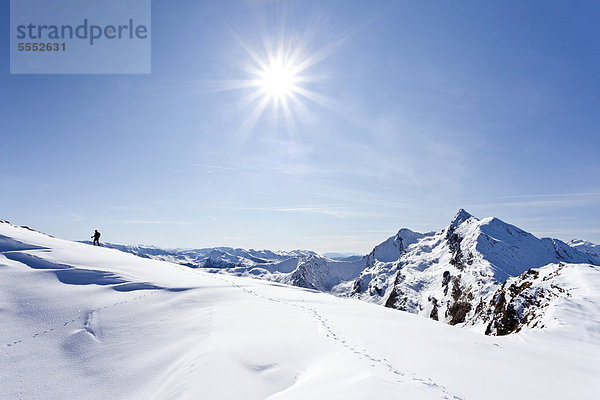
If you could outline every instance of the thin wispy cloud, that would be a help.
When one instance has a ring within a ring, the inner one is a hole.
[[[370,212],[366,212],[350,209],[350,207],[330,205],[313,205],[291,206],[265,206],[259,207],[247,206],[242,206],[202,205],[201,208],[230,211],[249,211],[272,212],[297,213],[318,214],[332,216],[338,218],[346,218],[363,216],[373,216],[377,214]]]
[[[553,236],[556,235],[566,236],[573,238],[578,238],[577,235],[574,235],[574,232],[576,232],[580,235],[585,234],[600,234],[600,229],[593,229],[595,228],[585,229],[576,228],[574,229],[555,229],[543,231],[532,231],[531,233],[539,237]]]
[[[278,208],[273,210],[276,211],[283,212],[302,213],[306,213],[321,214],[331,216],[338,218],[345,218],[361,216],[367,216],[372,214],[353,211],[343,207],[335,207],[313,206],[309,206],[307,207],[300,207]]]
[[[199,223],[190,221],[175,221],[163,220],[155,219],[157,220],[149,219],[110,219],[105,221],[105,223],[110,224],[135,225],[199,225]]]
[[[587,206],[596,204],[600,204],[600,193],[592,192],[588,193],[569,193],[547,194],[534,194],[522,195],[502,196],[497,199],[507,199],[507,201],[496,201],[480,203],[474,203],[473,206],[480,207],[511,207],[516,208],[527,207],[570,207]]]

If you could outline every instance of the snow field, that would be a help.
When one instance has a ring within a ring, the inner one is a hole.
[[[2,352],[0,399],[240,399],[442,399],[568,398],[593,399],[600,397],[598,382],[600,347],[595,336],[575,337],[565,328],[500,337],[489,337],[403,312],[352,299],[343,299],[327,294],[271,282],[208,273],[165,262],[143,259],[114,250],[65,241],[5,224],[0,224],[0,345]]]

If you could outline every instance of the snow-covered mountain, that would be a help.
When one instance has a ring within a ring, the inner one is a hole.
[[[108,243],[103,243],[103,246],[116,249],[143,257],[178,263],[187,266],[197,268],[251,268],[257,266],[269,264],[276,264],[294,258],[300,258],[317,254],[313,252],[304,250],[284,251],[256,250],[252,249],[248,250],[244,249],[227,247],[221,247],[194,249],[164,249],[153,246],[135,245],[123,245]],[[82,242],[92,244],[89,241]],[[283,265],[281,269],[287,269]]]
[[[575,399],[590,400],[600,398],[600,334],[600,267],[582,264],[552,264],[509,280],[494,293],[493,330],[516,327],[519,333],[500,337],[491,337],[351,298],[340,298],[328,294],[267,281],[205,272],[206,270],[136,256],[112,249],[62,240],[6,223],[0,223],[0,399],[270,399],[274,400],[323,399],[504,399],[508,398]],[[435,242],[436,233],[418,237],[406,232],[389,242],[390,249],[379,248],[373,255],[374,265],[388,262],[397,249],[401,260],[416,247]],[[468,218],[453,230],[459,236],[480,223]],[[525,311],[532,302],[538,307],[530,315]]]
[[[598,263],[600,263],[600,244],[595,244],[591,242],[579,239],[574,239],[566,243],[570,246],[586,254],[594,259]]]
[[[354,261],[359,259],[363,257],[363,254],[351,253],[327,252],[329,253],[323,253],[322,255],[331,259],[343,261]]]
[[[482,310],[488,307],[491,297],[508,278],[515,277],[532,268],[538,268],[551,263],[596,263],[595,259],[557,239],[539,238],[497,218],[478,219],[461,209],[446,228],[438,232],[419,234],[402,229],[396,236],[377,246],[368,258],[367,267],[356,280],[352,295],[391,307],[415,313],[452,324],[476,325],[483,331],[489,322],[482,316],[489,315]],[[503,333],[492,329],[491,333]]]
[[[404,228],[377,246],[366,256],[342,261],[329,258],[308,251],[280,252],[220,248],[192,250],[165,250],[143,247],[115,247],[140,255],[239,276],[250,276],[360,299],[417,314],[453,325],[463,325],[488,334],[506,334],[508,330],[490,328],[494,323],[496,303],[494,299],[503,284],[527,271],[551,264],[556,266],[562,263],[600,265],[599,247],[588,242],[574,241],[567,244],[557,239],[539,238],[495,217],[478,219],[461,208],[446,228],[436,232],[420,233]]]
[[[225,247],[194,249],[161,249],[153,246],[133,245],[120,245],[103,242],[103,246],[131,253],[146,258],[172,262],[194,268],[202,268],[210,272],[216,272],[239,276],[254,277],[293,285],[315,290],[324,291],[344,292],[343,286],[357,277],[364,267],[363,257],[344,257],[340,260],[332,259],[307,250],[279,251],[244,249]],[[340,283],[342,288],[336,288]]]

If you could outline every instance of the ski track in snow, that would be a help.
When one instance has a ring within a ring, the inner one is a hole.
[[[254,291],[229,280],[221,275],[215,274],[214,277],[236,288],[240,289],[248,294],[259,298],[299,309],[307,313],[320,325],[324,328],[327,333],[327,337],[333,339],[337,344],[341,345],[349,351],[353,353],[358,359],[369,361],[370,366],[374,368],[378,366],[382,366],[390,372],[398,377],[404,378],[425,386],[431,389],[435,389],[441,392],[442,396],[441,399],[465,400],[463,398],[450,392],[442,385],[435,382],[430,378],[423,378],[411,373],[404,372],[396,368],[390,361],[385,358],[377,358],[370,354],[366,349],[353,345],[344,337],[339,333],[334,330],[327,319],[314,309],[305,305],[300,305],[262,295]],[[402,380],[396,381],[402,383]]]

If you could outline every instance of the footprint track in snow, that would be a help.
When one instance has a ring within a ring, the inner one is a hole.
[[[17,388],[17,395],[16,399],[22,400],[26,397],[24,397],[25,387],[23,381],[23,373],[22,369],[15,359],[13,354],[9,350],[10,346],[3,347],[3,351],[5,355],[5,359],[9,361],[9,364],[15,366],[14,370],[16,374]],[[14,342],[19,344],[21,340]]]
[[[35,333],[28,340],[36,339],[52,333],[61,328],[65,328],[79,321],[81,321],[83,327],[89,315],[99,311],[115,307],[139,300],[148,296],[163,292],[163,290],[154,290],[154,291],[125,300],[93,309],[84,315],[65,321],[57,323],[59,325],[49,327]],[[2,346],[5,352],[12,349],[16,346],[28,341],[27,339],[21,338],[17,338],[12,341],[7,343]]]
[[[17,339],[5,344],[2,348],[8,360],[10,360],[10,364],[15,366],[16,377],[18,384],[18,391],[16,399],[21,400],[25,400],[25,387],[23,379],[23,372],[19,363],[15,358],[14,354],[16,346],[29,341],[24,339]],[[137,296],[128,300],[118,302],[105,306],[97,308],[84,315],[59,323],[61,328],[63,329],[76,322],[81,321],[85,329],[87,329],[84,322],[88,320],[91,314],[104,309],[115,307],[122,305],[131,301],[135,301],[162,291],[157,289],[156,291]],[[52,327],[48,327],[41,331],[33,334],[29,340],[34,340],[58,331],[58,328]]]
[[[360,359],[365,359],[369,361],[371,367],[383,366],[391,373],[401,378],[410,380],[441,392],[441,399],[456,400],[463,400],[463,398],[450,392],[442,385],[436,383],[430,378],[423,378],[411,373],[405,373],[398,369],[388,360],[384,358],[377,358],[369,354],[367,350],[348,344],[348,340],[334,330],[327,319],[314,309],[310,307],[281,300],[262,295],[252,290],[230,281],[222,276],[215,275],[216,278],[251,295],[273,302],[300,309],[306,312],[319,324],[327,331],[326,336],[331,338],[352,353],[356,355]]]

